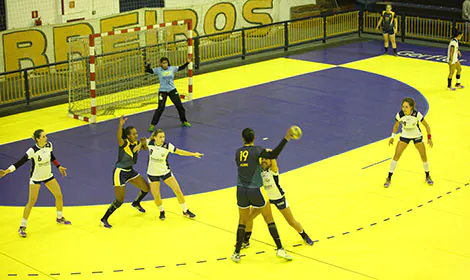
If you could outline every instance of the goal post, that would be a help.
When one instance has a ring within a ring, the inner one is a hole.
[[[145,65],[149,60],[152,68],[159,66],[161,57],[169,58],[171,65],[177,66],[190,61],[187,70],[178,71],[175,75],[175,84],[181,99],[192,100],[193,82],[193,36],[191,19],[172,22],[94,34],[80,37],[71,37],[68,44],[69,50],[69,85],[69,116],[78,119],[96,124],[97,116],[106,115],[113,115],[116,110],[130,108],[138,108],[150,104],[158,104],[157,94],[159,83],[157,75],[145,73]]]

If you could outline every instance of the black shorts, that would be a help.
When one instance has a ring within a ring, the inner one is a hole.
[[[153,182],[165,181],[167,179],[173,176],[172,172],[171,171],[166,174],[161,176],[156,176],[148,175],[147,173],[148,179],[148,180],[150,183]]]
[[[412,138],[408,138],[400,137],[400,141],[404,142],[408,144],[409,144],[410,141],[413,141],[414,143],[415,144],[423,142],[423,136],[419,136],[421,137]]]
[[[266,200],[263,194],[262,193],[260,188],[255,188],[237,187],[237,203],[238,207],[243,208],[247,208],[251,206],[255,208],[261,208],[265,206],[266,204]]]
[[[282,197],[281,199],[274,200],[270,200],[270,203],[275,205],[276,206],[278,210],[282,210],[288,208],[289,206],[286,199],[284,198],[286,197]]]
[[[389,27],[391,28],[383,29],[383,34],[386,35],[384,34],[393,35],[395,34],[394,29],[393,27]]]
[[[30,180],[30,185],[37,184],[39,184],[44,183],[44,184],[56,178],[53,176],[50,177],[50,178],[43,180],[38,181],[34,180],[31,177]]]
[[[124,169],[116,167],[114,170],[113,174],[113,178],[114,186],[125,186],[126,183],[131,180],[139,176],[139,172],[138,174],[133,168],[128,169]]]
[[[163,100],[165,98],[173,94],[178,94],[177,90],[175,89],[174,89],[170,91],[159,91],[158,94],[159,100]]]

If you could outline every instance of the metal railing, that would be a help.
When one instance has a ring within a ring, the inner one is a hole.
[[[330,38],[356,33],[382,34],[381,30],[375,29],[380,18],[380,13],[376,11],[349,11],[339,13],[312,17],[235,30],[226,32],[196,37],[194,43],[194,57],[196,67],[232,58],[244,58],[249,55],[277,49],[287,50],[292,46],[317,41],[325,42]],[[68,61],[57,63],[28,68],[10,72],[0,73],[0,108],[13,104],[24,103],[28,104],[34,100],[68,93]],[[430,41],[447,42],[451,37],[453,28],[465,31],[461,43],[470,43],[468,22],[443,18],[427,17],[405,14],[398,14],[397,34],[403,42],[408,38]],[[110,79],[120,76],[111,74]]]
[[[7,104],[22,103],[29,105],[32,100],[47,96],[54,96],[67,93],[68,87],[68,69],[63,66],[69,62],[66,61],[57,63],[50,64],[13,71],[0,73],[0,107]]]
[[[401,38],[402,42],[406,42],[406,38],[411,38],[420,40],[440,42],[448,42],[451,38],[453,29],[457,28],[464,31],[464,35],[460,42],[466,44],[470,43],[469,33],[468,30],[469,22],[462,21],[446,18],[440,18],[427,16],[427,17],[405,14],[398,14],[398,20],[397,35]],[[380,18],[381,14],[376,11],[365,11],[362,16],[362,33],[381,34],[382,30],[377,30],[375,29]]]
[[[199,66],[231,58],[241,57],[243,60],[246,56],[258,53],[280,49],[288,50],[289,47],[301,44],[317,41],[321,41],[326,42],[327,39],[359,32],[359,11],[349,11],[331,15],[317,16],[275,23],[266,25],[247,28],[221,33],[200,36],[195,39],[195,64]]]
[[[226,59],[239,57],[243,59],[249,55],[279,49],[287,50],[292,46],[317,41],[325,41],[330,38],[355,33],[359,34],[359,11],[355,10],[282,22],[274,23],[266,25],[240,29],[227,32],[200,36],[194,39],[194,56],[196,67]],[[56,63],[9,72],[0,73],[0,108],[14,104],[23,103],[28,104],[34,100],[68,93],[68,61]],[[112,75],[108,78],[113,79],[123,75]]]

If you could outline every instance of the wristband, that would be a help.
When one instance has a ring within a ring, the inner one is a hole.
[[[430,140],[432,136],[430,135],[432,134],[428,134],[427,136],[429,141]]]
[[[61,166],[57,159],[53,161],[54,165],[58,168]]]
[[[395,133],[392,133],[391,136],[392,139],[394,139],[396,135]]]
[[[17,168],[13,165],[12,165],[7,169],[11,171],[9,172],[14,172],[16,169]]]

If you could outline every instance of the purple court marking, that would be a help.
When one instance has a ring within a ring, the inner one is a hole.
[[[344,45],[336,47],[328,48],[321,50],[288,56],[287,57],[289,58],[317,62],[332,64],[338,65],[355,61],[373,57],[383,54],[383,43],[375,40],[370,40],[372,41],[361,42]]]
[[[295,124],[301,127],[304,134],[301,140],[289,143],[279,158],[282,172],[301,167],[382,139],[388,136],[393,125],[396,112],[400,109],[400,102],[404,96],[414,97],[422,113],[426,113],[428,109],[426,100],[418,91],[396,80],[366,72],[338,67],[196,100],[193,107],[187,107],[188,117],[193,124],[193,128],[181,128],[174,106],[167,108],[161,121],[161,128],[165,129],[167,140],[182,149],[205,153],[203,160],[169,155],[169,163],[185,194],[192,194],[212,191],[236,185],[236,169],[234,161],[234,152],[242,143],[240,133],[244,127],[253,127],[260,138],[255,143],[271,148],[276,146],[289,126]],[[54,146],[54,152],[61,164],[68,168],[68,177],[61,178],[53,167],[63,191],[65,206],[107,204],[113,200],[112,173],[117,154],[117,146],[115,138],[117,119],[95,125],[90,125],[50,134],[49,138]],[[0,205],[23,206],[28,198],[29,164],[0,180]],[[6,168],[22,156],[32,144],[31,139],[0,146],[0,168]],[[153,111],[131,116],[127,124],[136,126],[142,136],[148,136],[147,130]],[[53,194],[43,188],[36,205],[41,206],[54,206]],[[145,151],[140,154],[135,170],[145,176],[147,156]],[[135,187],[127,186],[126,202],[134,199],[138,192]],[[171,190],[163,186],[162,197],[173,197]],[[268,141],[262,141],[260,137],[268,137]],[[145,199],[152,199],[150,195]]]
[[[339,65],[346,63],[353,62],[358,60],[370,58],[384,54],[384,46],[382,41],[378,40],[371,40],[371,41],[355,43],[321,50],[317,51],[288,56],[287,57],[295,59],[332,64]],[[408,44],[398,42],[397,44],[398,56],[445,63],[445,59],[447,54],[447,46],[443,45],[441,48]],[[462,51],[461,65],[470,65],[470,53],[467,54]],[[393,51],[390,45],[389,48],[389,54],[393,56]]]

